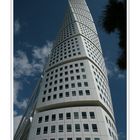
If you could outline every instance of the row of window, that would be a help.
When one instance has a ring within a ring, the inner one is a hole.
[[[54,94],[51,96],[44,97],[42,98],[42,102],[45,102],[47,97],[47,101],[50,101],[51,99],[55,100],[55,99],[67,97],[66,98],[73,96],[73,97],[84,96],[89,96],[91,94],[90,91],[91,90],[80,90],[78,91],[72,91],[70,92],[68,91],[64,93]]]
[[[74,130],[71,129],[73,129],[72,124],[66,124],[66,126],[62,125],[57,125],[59,126],[53,125],[50,127],[50,132],[47,131],[49,131],[49,127],[47,126],[44,127],[42,131],[44,131],[42,133],[44,134],[53,133],[60,132],[58,133],[65,132],[74,132],[72,131],[77,132],[81,132],[81,127],[83,127],[84,132],[89,132],[90,131],[89,126],[89,124],[83,124],[82,126],[79,124],[74,124]],[[91,124],[92,130],[92,132],[98,132],[97,124]],[[36,135],[40,135],[41,134],[41,127],[38,127],[36,131]],[[64,127],[66,127],[66,130],[64,130]],[[56,130],[57,129],[59,130]]]
[[[97,86],[98,90],[100,93],[99,92],[100,97],[105,104],[111,109],[109,110],[112,110],[112,106],[111,99],[109,92],[110,92],[108,85],[108,83],[106,79],[104,77],[97,69],[97,67],[95,70],[95,66],[92,65],[93,71],[95,78],[95,79]]]
[[[100,138],[95,138],[93,139],[89,137],[84,138],[84,139],[81,137],[77,137],[76,139],[70,138],[65,139],[63,138],[54,139],[56,138],[44,139],[41,140],[100,140]]]
[[[93,112],[88,112],[90,113],[84,112],[80,112],[82,113],[76,112],[73,113],[73,114],[69,112],[65,114],[65,117],[67,120],[72,119],[72,114],[75,120],[76,119],[80,119],[80,115],[82,118],[83,119],[87,119],[88,118],[88,114],[90,119],[95,119],[95,113]],[[45,122],[56,121],[57,120],[56,116],[57,118],[57,115],[55,114],[50,115],[52,116],[46,115],[44,119],[46,120],[44,120]],[[64,120],[64,114],[63,113],[59,113],[58,115],[58,120]],[[43,117],[42,116],[38,118],[38,123],[42,123],[43,121]]]

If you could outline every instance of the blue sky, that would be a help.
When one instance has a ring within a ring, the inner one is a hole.
[[[39,78],[51,49],[57,33],[62,23],[65,11],[67,6],[67,0],[43,0],[39,1],[33,0],[14,0],[14,111],[15,129],[27,105],[28,100],[32,93]],[[103,51],[104,56],[108,72],[110,86],[116,121],[116,124],[120,140],[126,140],[126,79],[126,73],[119,70],[116,65],[116,60],[118,56],[120,51],[118,45],[118,36],[117,32],[110,34],[105,33],[101,26],[102,12],[108,0],[86,0],[94,20],[98,33]]]

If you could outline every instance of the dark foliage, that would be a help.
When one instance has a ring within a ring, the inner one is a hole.
[[[121,49],[122,50],[120,55],[117,61],[117,63],[119,67],[121,70],[125,70],[127,66],[127,57],[126,53],[127,55],[126,38],[126,27],[127,29],[126,24],[126,0],[122,1],[113,0],[109,0],[109,2],[106,6],[103,14],[103,18],[102,22],[103,28],[104,28],[106,32],[110,33],[115,31],[116,30],[118,31],[119,35],[119,46]]]

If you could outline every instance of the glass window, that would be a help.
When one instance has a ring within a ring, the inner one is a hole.
[[[46,97],[42,98],[42,102],[45,102],[45,98]]]
[[[57,97],[57,95],[55,93],[53,96],[53,99],[56,99]]]
[[[72,132],[72,129],[71,124],[67,124],[67,132]]]
[[[47,134],[48,132],[48,127],[44,127],[44,132],[42,133]]]
[[[55,126],[53,126],[55,125],[51,126],[51,133],[55,133]]]
[[[88,90],[84,91],[86,92],[86,95],[90,95],[90,91]]]
[[[64,93],[66,94],[66,97],[69,97],[69,92]]]
[[[86,75],[83,75],[83,79],[86,79]]]
[[[65,140],[63,138],[59,138],[58,140]]]
[[[82,112],[82,117],[83,119],[87,119],[87,115],[86,112]]]
[[[54,113],[52,116],[52,121],[55,121],[56,119],[56,115]]]
[[[44,94],[45,95],[47,91],[45,89]]]
[[[87,87],[88,86],[88,82],[84,82],[84,86]]]
[[[72,138],[67,138],[67,140],[72,140]]]
[[[80,78],[80,75],[77,75],[77,80],[81,79]]]
[[[76,138],[76,140],[83,140],[80,138]]]
[[[92,124],[92,128],[93,132],[97,132],[98,131],[97,126],[96,124]]]
[[[77,83],[78,87],[81,87],[83,85],[79,82]]]
[[[62,90],[63,88],[62,84],[60,87],[59,85],[59,89]]]
[[[71,119],[71,113],[66,113],[66,117],[67,119]]]
[[[100,140],[100,138],[94,138],[94,140]]]
[[[84,130],[86,132],[90,131],[89,130],[89,128],[88,124],[83,124]]]
[[[80,124],[75,124],[75,130],[76,132],[80,132]]]
[[[59,132],[63,132],[63,125],[59,125]]]
[[[85,140],[91,140],[91,138],[85,138]]]
[[[91,119],[95,119],[95,115],[94,112],[90,112],[90,117]]]
[[[37,128],[36,135],[40,135],[41,129],[42,128]]]
[[[69,87],[68,83],[67,85],[66,83],[65,88],[68,89]]]
[[[79,90],[79,95],[82,96],[83,95],[83,91],[81,90]]]
[[[48,122],[49,120],[49,116],[45,116],[45,122]]]
[[[59,98],[63,98],[63,93],[59,93]]]
[[[79,115],[78,112],[74,112],[74,119],[79,119]]]
[[[51,99],[51,96],[48,96],[48,101],[52,100]]]
[[[71,76],[71,80],[74,80],[74,76]]]
[[[71,86],[73,88],[75,88],[75,83],[72,83]]]
[[[63,120],[63,113],[60,113],[59,116],[59,120]]]
[[[42,121],[42,117],[39,117],[38,123],[41,123]]]
[[[72,91],[72,96],[76,96],[76,91]]]

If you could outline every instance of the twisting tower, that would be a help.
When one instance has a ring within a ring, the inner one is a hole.
[[[30,106],[19,127],[15,136],[15,140],[19,140],[19,136],[21,136],[20,139],[37,140],[118,140],[111,98],[108,82],[107,73],[99,40],[95,25],[92,17],[85,1],[86,0],[69,0],[68,8],[66,12],[64,20],[55,42],[50,56],[49,61],[44,71],[43,77],[39,85],[38,90],[34,93],[32,101],[34,104]],[[26,124],[23,130],[23,124]],[[30,113],[30,115],[26,115]]]

